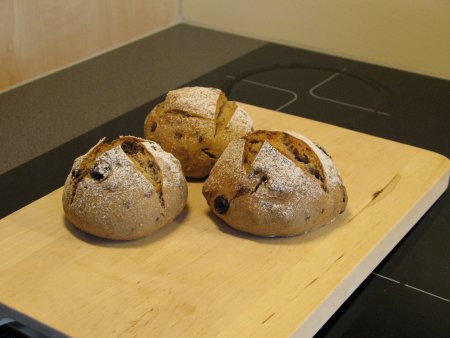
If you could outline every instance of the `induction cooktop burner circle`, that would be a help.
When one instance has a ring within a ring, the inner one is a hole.
[[[263,101],[273,100],[271,108],[275,110],[280,111],[297,102],[301,104],[299,108],[303,107],[305,102],[310,101],[309,105],[313,104],[326,103],[339,106],[341,110],[367,112],[387,117],[391,114],[380,107],[386,107],[390,93],[386,88],[372,80],[350,71],[346,68],[339,69],[306,66],[299,64],[281,64],[266,67],[254,69],[238,75],[227,74],[227,80],[223,88],[229,98],[238,101],[244,101],[253,95],[249,92],[260,91],[259,96],[270,96]],[[259,95],[254,92],[254,96]]]

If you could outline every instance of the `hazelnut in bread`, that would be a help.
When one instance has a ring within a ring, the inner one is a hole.
[[[203,187],[203,193],[213,213],[235,229],[252,234],[269,237],[299,235],[330,222],[345,210],[347,199],[346,190],[334,162],[325,150],[304,136],[297,133],[259,130],[231,142],[213,168]]]
[[[84,155],[75,159],[72,169],[65,182],[63,194],[63,206],[67,219],[78,228],[93,235],[109,239],[128,240],[137,239],[145,236],[171,222],[184,208],[187,198],[187,185],[179,161],[172,155],[164,151],[157,143],[130,136],[125,136],[108,143],[105,138],[101,140]]]
[[[185,176],[196,178],[206,177],[215,163],[231,140],[241,137],[252,131],[253,123],[249,115],[233,101],[228,101],[224,93],[220,90],[215,88],[195,87],[185,87],[168,92],[164,101],[156,106],[148,115],[144,123],[144,137],[159,143],[163,149],[173,154],[181,163]]]

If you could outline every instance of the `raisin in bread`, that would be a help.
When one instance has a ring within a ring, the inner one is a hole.
[[[158,144],[135,137],[125,136],[108,143],[104,138],[85,154],[75,160],[72,169],[65,182],[63,196],[63,206],[67,219],[81,230],[97,236],[110,239],[129,240],[143,237],[169,223],[183,210],[187,199],[187,185],[179,161],[172,155],[164,151]]]
[[[220,90],[215,88],[195,87],[186,87],[168,92],[164,101],[156,106],[148,115],[144,123],[144,132],[145,138],[158,142],[163,149],[173,154],[181,163],[185,175],[189,177],[200,178],[206,177],[215,163],[231,140],[241,137],[252,131],[253,123],[249,115],[233,101],[228,101],[224,93]]]
[[[306,233],[312,229],[328,223],[344,211],[347,201],[346,190],[334,162],[325,150],[304,136],[291,132],[264,131],[260,130],[231,142],[215,165],[203,187],[203,193],[213,213],[235,229],[261,236],[292,236]]]

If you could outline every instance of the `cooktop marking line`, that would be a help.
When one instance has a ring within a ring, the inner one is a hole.
[[[450,300],[448,299],[434,294],[418,288],[412,286],[407,284],[404,284],[404,286],[405,286],[412,289],[417,291],[428,295],[445,301],[448,302],[450,302]]]
[[[400,284],[400,282],[391,278],[387,277],[377,273],[373,272],[372,273],[372,274],[378,277],[380,277],[393,282],[399,284]]]
[[[450,302],[450,300],[448,299],[437,295],[426,291],[415,287],[408,284],[402,283],[401,282],[396,280],[374,272],[372,272],[372,274],[378,277],[388,280],[397,284],[400,284],[419,292],[423,293],[430,296],[443,300],[447,302]]]
[[[322,96],[315,94],[314,91],[326,83],[330,81],[340,75],[347,70],[347,68],[343,68],[340,72],[337,72],[333,74],[324,80],[313,87],[309,90],[309,94],[313,97],[317,99],[332,102],[338,104],[371,112],[374,112],[381,115],[386,116],[390,116],[390,114],[388,113],[361,106],[349,103],[342,101],[332,99]]]
[[[279,111],[286,107],[297,100],[298,100],[298,95],[294,92],[290,90],[259,82],[244,79],[239,80],[241,81],[252,84],[271,89],[282,91],[290,94],[293,95],[293,98],[276,109],[274,110]],[[236,80],[237,78],[233,76],[229,75],[226,75],[226,77]]]

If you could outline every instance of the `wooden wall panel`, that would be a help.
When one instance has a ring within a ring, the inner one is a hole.
[[[179,21],[179,0],[73,0],[69,1],[47,0],[0,0],[0,91],[24,82],[44,74],[87,58],[174,24]]]
[[[443,78],[450,79],[450,1],[438,0],[429,1],[417,0],[342,0],[338,1],[320,0],[249,0],[245,1],[233,0],[224,1],[218,0],[182,0],[182,12],[187,23],[300,47],[317,51]]]

